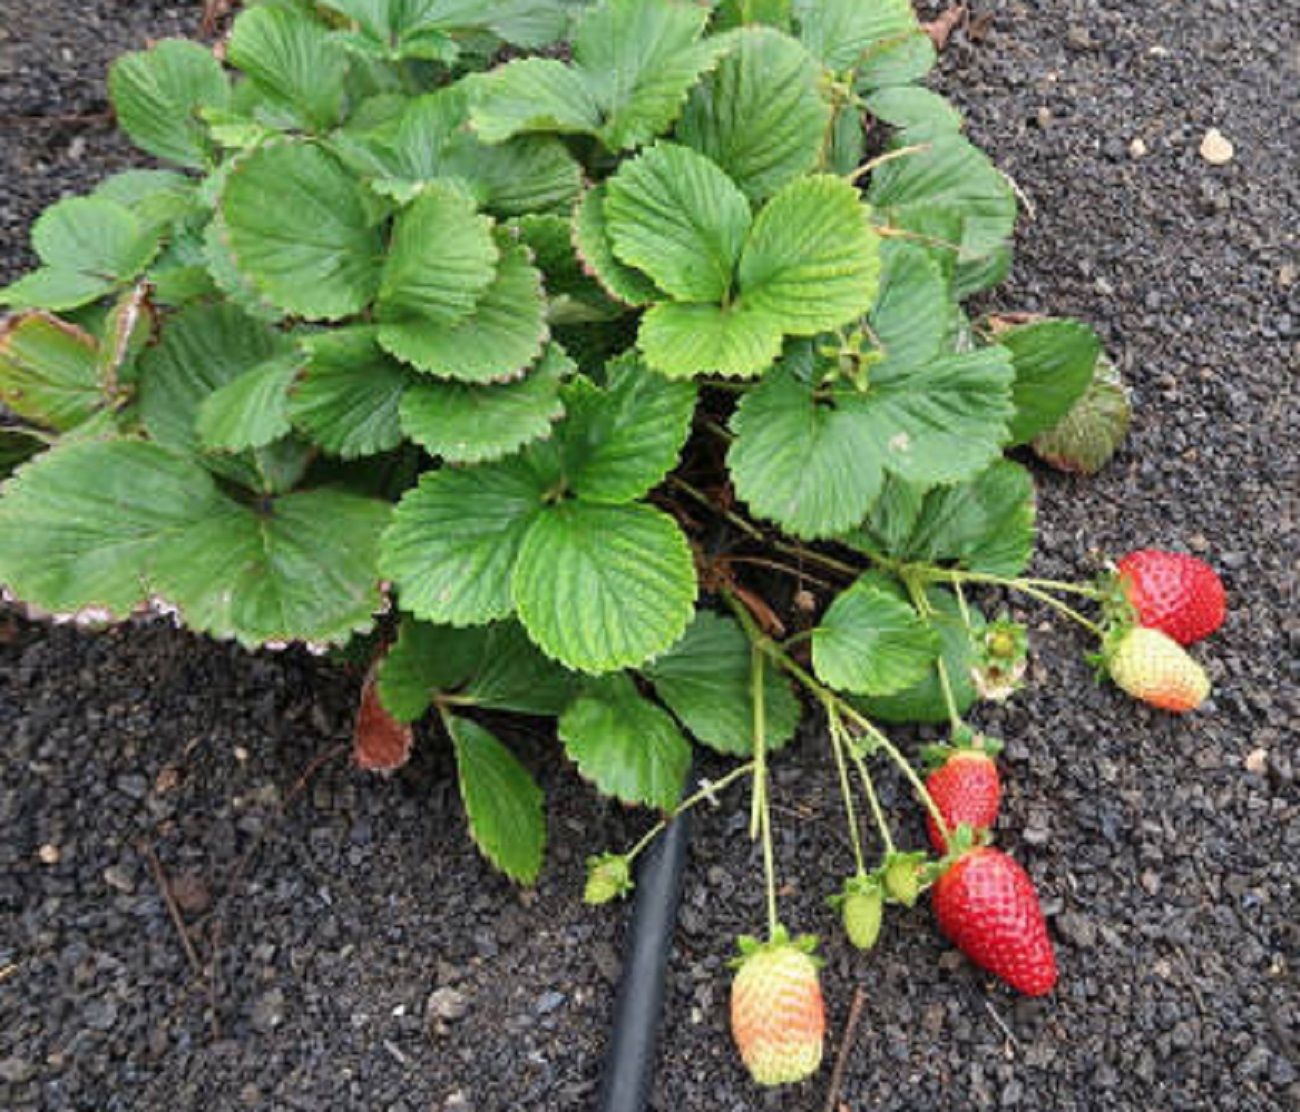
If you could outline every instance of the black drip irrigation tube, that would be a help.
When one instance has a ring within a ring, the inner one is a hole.
[[[636,879],[636,892],[621,977],[615,1003],[613,1025],[595,1112],[644,1112],[648,1102],[656,1058],[656,1047],[665,992],[665,976],[681,894],[689,831],[689,813],[682,813],[672,820],[641,857]]]

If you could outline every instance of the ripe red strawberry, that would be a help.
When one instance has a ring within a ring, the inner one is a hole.
[[[975,963],[1027,995],[1040,996],[1050,992],[1057,980],[1057,970],[1052,946],[1034,886],[1025,870],[1009,856],[992,847],[977,847],[962,856],[940,876],[933,888],[933,904],[941,932]]]
[[[989,830],[997,820],[1001,797],[1001,783],[996,764],[991,754],[980,749],[958,748],[949,750],[942,764],[926,777],[926,787],[951,831],[964,822],[977,833]],[[947,850],[946,842],[934,819],[927,815],[927,828],[932,846],[940,855]]]
[[[742,1058],[753,1079],[760,1085],[778,1085],[800,1081],[812,1075],[821,1064],[825,1026],[825,1008],[819,982],[817,960],[810,955],[816,940],[808,936],[792,941],[782,930],[770,941],[762,944],[751,938],[740,939],[742,957],[737,960],[737,971],[732,985],[730,1007],[732,1034]]]
[[[1107,648],[1104,659],[1107,670],[1115,683],[1130,695],[1159,708],[1180,713],[1192,710],[1199,706],[1210,693],[1210,681],[1204,670],[1175,640],[1158,630],[1138,626],[1119,633]]]
[[[1120,588],[1135,610],[1139,625],[1164,632],[1182,645],[1188,645],[1209,635],[1223,625],[1226,609],[1225,590],[1219,577],[1207,563],[1189,555],[1146,548],[1127,555],[1118,564]]]

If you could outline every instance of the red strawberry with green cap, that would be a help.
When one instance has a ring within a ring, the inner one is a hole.
[[[1222,626],[1226,611],[1226,594],[1222,583],[1215,571],[1203,561],[1187,554],[1144,548],[1129,554],[1119,561],[1117,582],[1122,595],[1132,607],[1139,625],[1163,632],[1182,645],[1189,645],[1209,635]]]
[[[1117,632],[1109,638],[1102,654],[1102,663],[1114,682],[1128,694],[1155,707],[1179,713],[1196,709],[1210,693],[1210,680],[1200,665],[1172,638],[1158,630],[1135,626]]]
[[[750,1075],[760,1085],[777,1085],[798,1082],[812,1075],[821,1063],[826,1022],[823,998],[819,982],[818,961],[812,954],[817,940],[811,935],[792,940],[783,928],[778,928],[768,943],[744,936],[737,941],[742,955],[733,962],[736,972],[731,989],[730,1012],[732,1035]]]
[[[926,755],[934,767],[924,782],[950,831],[965,823],[978,835],[987,831],[996,823],[1002,794],[1000,778],[994,758],[1001,745],[994,740],[975,736],[974,743],[955,746],[935,746],[927,748]],[[939,854],[948,850],[944,837],[933,817],[927,814],[927,828],[931,844]]]
[[[1026,871],[1010,857],[993,847],[977,847],[959,856],[936,881],[931,895],[940,931],[974,963],[997,976],[1017,990],[1033,997],[1050,993],[1058,977],[1053,949],[1035,888]]]

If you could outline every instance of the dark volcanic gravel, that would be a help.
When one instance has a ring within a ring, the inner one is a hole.
[[[1026,864],[1044,894],[1063,974],[1050,1001],[1022,1001],[970,968],[939,941],[925,908],[889,919],[881,947],[866,960],[849,952],[820,902],[851,864],[819,739],[810,736],[777,767],[778,828],[788,924],[824,934],[834,1055],[855,986],[868,1000],[840,1098],[847,1109],[1258,1110],[1300,1107],[1297,729],[1297,427],[1300,12],[1248,0],[988,2],[974,4],[983,34],[955,34],[940,79],[967,111],[970,129],[1033,201],[1037,217],[1022,224],[1015,277],[990,306],[1075,314],[1098,324],[1132,384],[1138,411],[1130,443],[1109,470],[1092,482],[1041,474],[1041,575],[1082,576],[1105,554],[1149,543],[1199,551],[1221,567],[1234,607],[1224,631],[1198,650],[1217,684],[1213,706],[1184,720],[1148,711],[1091,682],[1076,635],[1058,627],[1035,634],[1032,689],[978,720],[1009,743],[1001,843]],[[347,737],[356,681],[302,654],[247,654],[158,627],[91,635],[0,620],[0,1108],[70,1110],[376,1109],[397,1112],[585,1109],[595,1089],[621,940],[622,913],[578,904],[582,857],[630,838],[641,823],[591,797],[542,736],[519,741],[552,797],[550,863],[536,892],[519,894],[482,864],[465,837],[447,756],[426,739],[411,767],[387,782],[350,771],[336,749]],[[197,5],[96,0],[26,5],[0,0],[0,281],[27,262],[21,232],[44,204],[125,164],[127,148],[95,121],[57,124],[17,117],[100,113],[107,62],[148,38],[193,30]],[[696,1112],[821,1109],[831,1071],[796,1089],[764,1094],[748,1084],[725,1035],[726,961],[734,933],[761,927],[760,870],[737,811],[700,818],[673,964],[655,1107]],[[215,975],[192,973],[149,863],[156,852],[203,966],[216,951]],[[1209,167],[1196,150],[1212,125],[1237,147],[1229,166]]]

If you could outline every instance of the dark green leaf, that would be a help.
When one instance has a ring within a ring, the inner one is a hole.
[[[997,342],[1010,351],[1015,375],[1013,394],[1016,411],[1010,423],[1012,443],[1023,444],[1060,421],[1088,388],[1101,350],[1100,340],[1089,326],[1073,320],[1044,320],[998,332]]]

